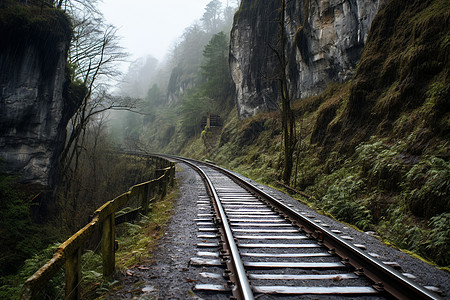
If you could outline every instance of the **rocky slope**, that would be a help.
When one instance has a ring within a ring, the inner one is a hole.
[[[57,158],[65,141],[65,128],[77,105],[66,102],[65,95],[68,91],[68,85],[66,81],[66,57],[71,34],[70,24],[62,13],[53,9],[35,10],[31,7],[11,6],[2,9],[0,16],[0,30],[1,34],[0,61],[0,159],[4,161],[4,167],[8,173],[12,173],[21,176],[22,181],[27,183],[40,184],[45,186],[52,185],[56,171]]]
[[[322,92],[330,82],[342,82],[351,78],[354,69],[360,57],[372,22],[379,9],[385,5],[386,0],[323,0],[317,1],[304,0],[300,1],[287,1],[287,7],[285,25],[285,30],[288,37],[288,48],[286,54],[289,58],[288,72],[291,84],[291,93],[294,98],[305,98]],[[273,51],[270,47],[277,49],[279,37],[277,22],[278,12],[281,2],[276,0],[262,1],[243,0],[240,9],[235,16],[235,20],[231,33],[230,58],[231,73],[236,86],[238,111],[241,118],[251,116],[260,111],[276,109],[278,103],[277,98],[278,83],[276,81],[279,66]]]

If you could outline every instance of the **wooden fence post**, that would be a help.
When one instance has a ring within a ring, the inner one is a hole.
[[[103,220],[102,233],[102,252],[103,272],[104,278],[111,279],[114,272],[115,266],[115,251],[114,247],[115,237],[115,227],[114,212],[109,215]]]
[[[175,165],[173,164],[169,167],[171,167],[170,171],[169,175],[170,173],[170,186],[172,187],[174,186],[175,172]]]
[[[149,196],[148,198],[149,190],[149,186],[150,185],[146,184],[143,191],[140,195],[141,199],[141,204],[142,212],[145,216],[148,212],[148,208],[149,204],[148,202]]]
[[[65,266],[65,285],[66,283],[65,292],[66,296],[65,299],[72,300],[77,300],[81,299],[81,247],[74,250],[75,251],[66,257]]]
[[[169,172],[167,170],[166,172],[160,183],[161,191],[161,199],[165,197],[167,193],[167,184],[169,176],[168,175]]]

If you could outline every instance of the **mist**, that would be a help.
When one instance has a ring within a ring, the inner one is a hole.
[[[175,153],[177,148],[174,144],[180,145],[202,131],[201,124],[201,119],[206,117],[207,112],[228,112],[234,103],[228,67],[228,56],[229,34],[232,24],[234,14],[238,6],[238,1],[228,1],[228,5],[218,0],[206,1],[199,17],[188,24],[174,41],[162,60],[150,54],[134,59],[115,88],[115,93],[123,97],[130,97],[137,100],[136,106],[127,111],[117,111],[110,113],[108,120],[110,134],[116,145],[121,148],[154,152],[163,151]],[[220,83],[213,88],[222,91],[220,95],[215,95],[207,85],[211,85],[213,74],[210,69],[210,74],[205,73],[205,66],[208,62],[213,68],[226,68],[221,73],[223,77],[218,79]],[[213,58],[205,56],[205,48],[214,40],[221,40],[220,44],[210,45],[219,55]],[[150,42],[158,43],[151,35],[150,31],[142,36],[143,44]]]

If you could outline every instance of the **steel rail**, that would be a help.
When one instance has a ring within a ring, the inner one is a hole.
[[[231,257],[230,263],[232,264],[232,268],[235,273],[229,276],[235,279],[235,288],[233,291],[234,296],[239,299],[251,300],[255,299],[241,258],[224,210],[222,206],[218,195],[210,179],[202,169],[185,159],[177,158],[175,159],[185,162],[194,168],[206,182],[208,188],[212,195],[220,220],[220,224],[226,239],[226,244],[229,250]]]
[[[436,294],[405,277],[401,273],[386,265],[377,259],[370,256],[322,226],[312,221],[260,189],[254,185],[242,179],[230,171],[211,163],[201,162],[212,168],[220,171],[231,177],[236,182],[244,185],[261,198],[266,200],[280,211],[293,220],[298,226],[318,240],[325,246],[342,258],[345,262],[355,267],[359,274],[363,274],[368,278],[374,282],[374,286],[377,290],[386,292],[390,295],[398,299],[443,299]]]

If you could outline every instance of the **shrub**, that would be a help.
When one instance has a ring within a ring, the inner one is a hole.
[[[14,185],[15,180],[12,176],[0,175],[0,240],[2,240],[0,247],[0,276],[15,273],[22,264],[25,259],[29,257],[38,249],[43,246],[38,234],[40,231],[37,226],[32,224],[30,210],[30,204],[27,200],[27,196],[16,187]]]
[[[408,165],[404,160],[404,155],[400,154],[400,150],[404,144],[397,144],[393,146],[388,146],[379,140],[374,142],[372,141],[361,145],[356,148],[357,156],[356,162],[361,165],[361,171],[364,176],[366,176],[372,186],[377,186],[382,189],[391,190],[398,190],[402,181],[404,175],[407,171]]]
[[[372,219],[370,210],[367,209],[365,200],[358,200],[358,197],[364,189],[365,185],[364,181],[353,176],[349,176],[349,177],[339,180],[334,184],[330,186],[326,194],[323,198],[325,209],[342,221],[354,224],[363,230],[371,229],[372,226],[371,221]]]
[[[407,191],[407,204],[413,214],[420,217],[428,218],[450,211],[450,163],[442,159],[434,157],[426,157],[421,161],[412,167],[406,175],[406,180],[405,187]]]
[[[36,254],[31,258],[26,260],[23,266],[18,273],[18,274],[0,278],[0,299],[18,299],[19,294],[24,282],[47,262],[53,255],[60,243],[56,243],[47,247],[47,248]],[[36,299],[55,299],[60,295],[64,294],[63,286],[64,278],[64,272],[62,268],[47,284],[37,295]]]
[[[82,255],[82,299],[98,299],[112,289],[115,284],[117,284],[117,281],[109,281],[103,277],[102,260],[101,256],[93,251],[89,250]]]
[[[427,248],[430,257],[437,263],[441,265],[448,266],[450,265],[450,213],[447,212],[431,218],[429,224],[432,229],[426,243],[427,243],[426,250]]]

